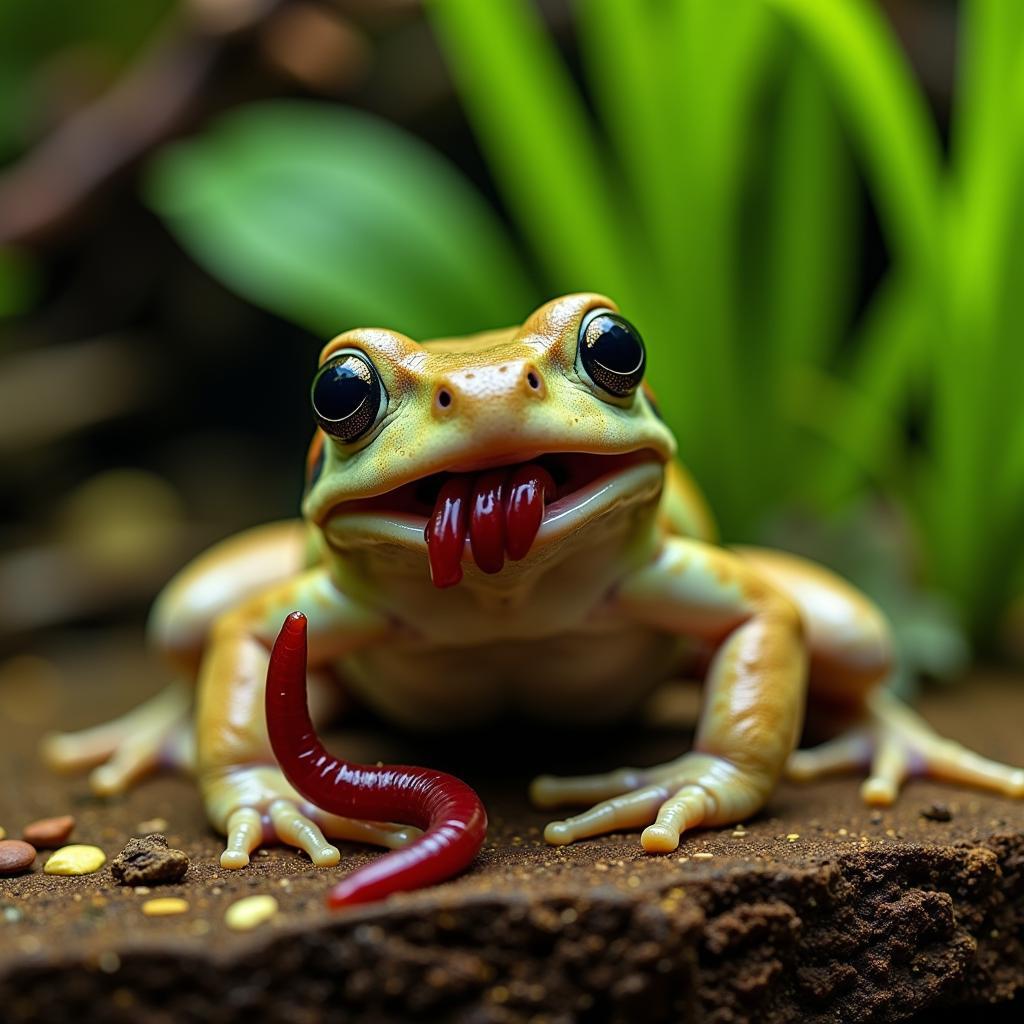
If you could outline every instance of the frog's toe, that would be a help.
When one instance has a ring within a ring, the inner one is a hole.
[[[830,740],[812,749],[794,751],[791,755],[786,766],[786,775],[795,781],[811,781],[830,775],[847,772],[867,766],[870,762],[873,743],[870,734],[865,730],[857,729]]]
[[[688,785],[681,789],[661,805],[655,823],[646,828],[641,836],[641,843],[645,851],[651,853],[670,853],[677,849],[683,832],[701,824],[706,820],[711,809],[707,792],[700,785]]]
[[[340,851],[327,841],[322,831],[314,821],[300,812],[290,800],[280,799],[270,805],[269,813],[272,824],[279,840],[297,847],[305,851],[315,865],[321,867],[337,865],[340,861]]]
[[[408,845],[422,835],[422,830],[410,825],[402,825],[367,821],[342,817],[318,810],[314,814],[315,819],[326,835],[336,839],[342,839],[380,846],[390,849],[400,849]]]
[[[567,776],[542,775],[534,779],[529,790],[530,799],[537,808],[545,808],[588,804],[611,799],[641,787],[647,780],[644,772],[634,768],[621,768],[615,771],[593,775]]]
[[[668,790],[662,785],[650,785],[603,801],[581,814],[547,824],[544,834],[545,840],[554,845],[563,845],[580,839],[615,831],[632,829],[649,824],[668,795]]]
[[[141,734],[122,743],[106,762],[93,770],[89,777],[90,787],[97,796],[111,796],[125,792],[135,782],[154,771],[160,762],[164,741],[163,735]]]
[[[923,751],[924,773],[941,780],[968,785],[1016,798],[1024,798],[1024,769],[1008,765],[986,758],[959,744],[942,740],[936,737],[934,743]]]
[[[220,863],[223,868],[230,870],[236,870],[249,865],[251,853],[261,844],[263,836],[262,816],[255,808],[243,807],[232,812],[227,823],[227,837],[226,848],[221,855]]]

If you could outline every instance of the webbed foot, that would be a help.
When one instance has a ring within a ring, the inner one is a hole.
[[[870,805],[887,806],[894,802],[904,782],[913,775],[969,785],[1017,798],[1024,797],[1024,770],[988,759],[951,740],[943,738],[923,719],[890,692],[880,690],[871,695],[867,703],[868,721],[815,748],[793,752],[787,766],[787,776],[798,781],[810,781],[827,775],[867,768],[868,776],[861,788],[862,799]]]
[[[625,768],[597,775],[572,777],[539,776],[531,785],[530,796],[535,805],[546,808],[569,804],[594,804],[586,812],[547,824],[543,837],[551,844],[560,845],[604,833],[644,827],[640,844],[649,853],[674,852],[684,831],[703,825],[727,824],[744,819],[761,807],[767,794],[763,780],[723,758],[694,751],[670,763],[647,769]]]
[[[90,785],[96,794],[106,796],[123,792],[135,782],[164,765],[179,767],[190,766],[193,758],[194,735],[190,717],[192,698],[190,690],[180,683],[175,683],[126,714],[101,725],[75,732],[49,734],[42,742],[42,756],[52,769],[69,773],[96,766],[90,775]]]
[[[288,783],[279,769],[268,766],[250,766],[229,770],[212,779],[204,780],[203,788],[208,814],[212,823],[227,836],[226,847],[219,860],[224,869],[239,869],[249,864],[251,853],[262,845],[278,842],[303,849],[316,866],[333,866],[340,862],[340,851],[325,838],[349,840],[396,849],[406,846],[422,833],[412,826],[363,821],[330,814],[304,801]]]

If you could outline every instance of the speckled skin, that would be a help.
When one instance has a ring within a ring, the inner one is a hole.
[[[662,681],[706,664],[706,690],[694,750],[663,766],[620,769],[601,776],[535,779],[530,793],[539,806],[595,805],[580,814],[548,825],[546,839],[557,844],[612,830],[643,827],[642,844],[650,852],[673,851],[688,828],[743,820],[761,807],[787,765],[800,778],[870,763],[865,800],[889,804],[912,769],[1024,796],[1024,772],[996,764],[937,737],[921,720],[879,688],[891,665],[890,631],[870,601],[828,571],[787,554],[716,546],[712,519],[695,485],[674,461],[675,441],[643,390],[619,400],[595,387],[577,363],[580,320],[591,310],[615,305],[603,296],[580,293],[545,304],[519,328],[420,344],[392,331],[358,329],[325,346],[320,363],[346,348],[371,358],[388,392],[383,414],[364,438],[346,445],[318,432],[310,452],[311,483],[302,507],[306,523],[277,523],[226,542],[193,563],[160,595],[152,619],[152,640],[198,684],[193,752],[188,688],[179,686],[117,723],[49,740],[47,754],[61,768],[102,761],[92,780],[100,792],[117,792],[168,753],[194,765],[212,825],[228,835],[222,866],[241,867],[258,844],[276,839],[299,845],[319,864],[337,863],[339,854],[323,834],[401,846],[411,829],[336,818],[302,802],[273,765],[262,714],[268,650],[284,617],[297,607],[308,616],[313,714],[328,714],[346,690],[407,727],[463,729],[512,709],[572,723],[621,717],[633,709]],[[528,557],[487,576],[465,555],[463,582],[445,591],[430,586],[422,517],[388,505],[388,492],[440,470],[471,472],[560,452],[634,457],[609,462],[609,472],[550,506]],[[845,706],[861,724],[825,747],[791,756],[799,732],[809,683],[811,697]]]

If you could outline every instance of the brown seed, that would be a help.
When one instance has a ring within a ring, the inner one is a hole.
[[[0,876],[14,875],[26,871],[34,862],[37,852],[35,848],[28,843],[18,840],[0,840]]]
[[[75,827],[75,818],[69,815],[36,820],[23,829],[23,839],[38,849],[55,849],[65,844]]]

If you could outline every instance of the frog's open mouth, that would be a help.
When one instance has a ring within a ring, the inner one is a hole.
[[[592,502],[604,483],[643,463],[661,462],[651,449],[625,453],[601,454],[574,452],[546,453],[521,462],[478,468],[457,467],[418,478],[382,494],[346,502],[333,510],[348,515],[369,513],[379,517],[417,521],[427,545],[431,579],[440,588],[456,585],[462,578],[461,564],[468,539],[473,560],[484,573],[498,573],[507,559],[517,561],[527,556],[544,522]]]

